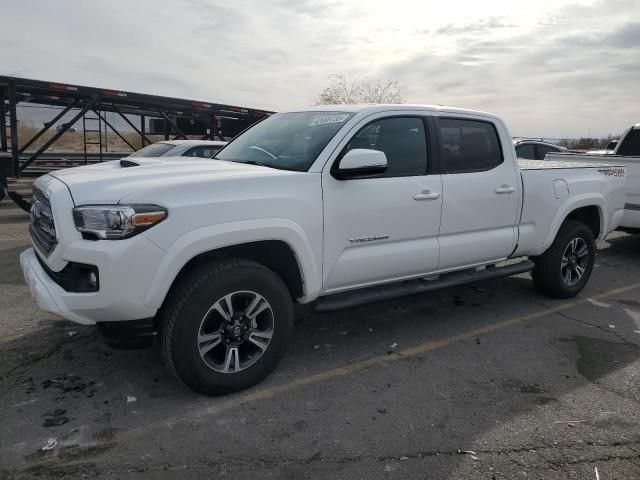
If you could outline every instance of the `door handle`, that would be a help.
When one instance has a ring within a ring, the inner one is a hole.
[[[511,186],[507,185],[503,185],[497,188],[496,187],[495,193],[498,194],[509,194],[515,192],[515,188]]]
[[[438,192],[434,192],[430,190],[425,190],[420,193],[413,196],[414,200],[419,201],[430,200],[434,200],[439,198],[440,197],[440,193]]]

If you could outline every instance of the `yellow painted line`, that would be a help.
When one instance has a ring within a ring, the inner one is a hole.
[[[588,303],[589,299],[598,299],[626,292],[640,287],[640,283],[635,283],[630,285],[613,289],[579,300],[563,303],[557,307],[549,308],[476,328],[461,334],[423,343],[391,354],[380,355],[369,359],[330,369],[320,373],[300,378],[284,384],[260,389],[222,402],[206,408],[196,415],[204,415],[218,413],[247,403],[270,398],[283,393],[289,392],[298,388],[345,376],[372,366],[398,360],[409,357],[413,357],[446,347],[452,344],[461,342],[532,320],[579,306]]]
[[[263,388],[259,388],[251,392],[232,397],[198,411],[190,411],[182,416],[175,416],[163,419],[156,422],[144,424],[121,433],[119,437],[133,435],[146,431],[155,426],[168,427],[184,421],[195,420],[206,415],[217,414],[251,402],[268,399],[306,386],[346,376],[372,366],[400,360],[404,358],[413,357],[444,348],[450,345],[471,339],[545,316],[567,310],[588,303],[589,299],[595,300],[626,292],[640,287],[640,282],[613,289],[578,300],[562,303],[556,307],[548,308],[488,325],[476,328],[461,334],[423,343],[391,354],[380,355],[365,360],[334,368],[309,376],[296,379],[284,384]]]

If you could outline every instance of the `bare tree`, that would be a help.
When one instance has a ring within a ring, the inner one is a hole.
[[[339,104],[376,103],[388,103],[397,104],[405,102],[402,88],[398,81],[392,80],[375,80],[367,78],[357,79],[351,82],[349,82],[345,75],[339,74],[329,76],[330,83],[322,91],[317,98],[316,104],[320,105]]]

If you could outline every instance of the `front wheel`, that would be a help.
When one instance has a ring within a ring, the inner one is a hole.
[[[589,227],[580,222],[571,220],[564,223],[552,244],[546,252],[535,259],[535,266],[532,272],[533,280],[536,288],[546,295],[555,298],[568,298],[577,295],[584,287],[588,281],[592,272],[595,260],[595,240]]]
[[[178,378],[191,388],[201,393],[212,395],[222,394],[250,387],[265,378],[276,366],[284,351],[292,330],[294,317],[292,301],[288,290],[278,275],[262,265],[243,259],[223,259],[208,264],[189,273],[171,294],[162,312],[162,348],[165,361]]]

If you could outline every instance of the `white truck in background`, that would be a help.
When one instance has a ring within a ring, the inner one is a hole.
[[[179,158],[132,158],[53,172],[35,181],[30,230],[33,247],[20,254],[25,280],[41,308],[81,324],[98,324],[111,340],[134,341],[158,332],[166,365],[189,387],[206,394],[221,394],[257,384],[276,367],[292,332],[295,304],[311,304],[317,311],[330,311],[471,282],[532,271],[534,285],[544,294],[558,298],[574,297],[586,284],[593,270],[596,239],[617,228],[623,216],[625,167],[597,163],[518,161],[510,133],[500,118],[487,113],[437,106],[385,105],[354,106],[336,105],[275,114],[245,131],[216,154],[217,161],[205,162]]]
[[[618,229],[630,233],[640,233],[640,122],[628,128],[621,137],[613,151],[605,154],[600,151],[588,152],[582,155],[559,153],[547,153],[547,160],[555,161],[564,160],[589,163],[600,162],[626,165],[626,192],[624,216]]]

